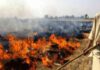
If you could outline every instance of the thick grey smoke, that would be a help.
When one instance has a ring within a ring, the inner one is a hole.
[[[62,21],[55,19],[44,19],[46,18],[38,19],[23,19],[11,18],[7,18],[5,19],[0,19],[0,33],[4,33],[13,32],[24,34],[28,34],[32,32],[36,32],[41,33],[45,32],[54,33],[66,33],[70,35],[77,33],[81,32],[80,31],[79,26],[80,28],[81,23],[80,22],[66,21]]]

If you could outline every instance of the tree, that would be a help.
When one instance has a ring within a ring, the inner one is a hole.
[[[49,18],[49,16],[47,15],[43,16],[46,18]]]
[[[89,18],[88,14],[85,14],[84,18]]]

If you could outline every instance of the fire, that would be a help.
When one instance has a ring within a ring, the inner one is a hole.
[[[42,61],[43,65],[48,67],[51,66],[52,62],[53,64],[52,60],[49,60],[48,57],[42,57]]]
[[[0,47],[0,69],[4,67],[2,66],[5,66],[6,63],[4,64],[3,65],[4,61],[9,62],[9,61],[19,59],[19,58],[23,60],[22,63],[24,62],[25,63],[29,65],[31,65],[33,61],[33,64],[37,64],[36,62],[39,60],[41,60],[44,66],[53,66],[51,65],[55,62],[61,62],[63,63],[65,58],[67,58],[71,53],[72,55],[73,51],[80,47],[80,43],[76,41],[75,42],[67,41],[66,38],[59,36],[54,35],[56,34],[52,34],[48,39],[44,38],[46,37],[40,38],[36,41],[33,40],[35,39],[29,38],[23,38],[25,39],[18,38],[15,36],[11,34],[9,34],[5,37],[4,37],[7,41],[9,44],[8,46],[10,47],[7,49],[6,50],[1,42]],[[34,34],[37,35],[37,32]],[[35,70],[35,66],[34,69],[32,70]]]
[[[65,40],[67,39],[60,37],[62,36],[58,37],[56,37],[53,33],[50,37],[50,40],[54,43],[58,44],[59,45],[59,49],[63,49],[62,48],[67,50],[71,52],[72,52],[74,51],[69,48],[76,49],[79,47],[80,47],[80,43],[78,42],[74,43],[76,42],[69,42]]]

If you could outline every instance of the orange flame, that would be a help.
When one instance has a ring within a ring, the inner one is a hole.
[[[48,57],[42,57],[42,61],[43,65],[48,67],[53,63],[52,60],[49,60]]]
[[[44,55],[46,56],[42,56],[45,52],[51,48],[51,45],[56,44],[58,45],[58,50],[64,49],[70,52],[71,53],[73,53],[74,50],[80,47],[80,43],[78,42],[70,42],[65,40],[67,39],[60,36],[55,36],[57,35],[53,34],[47,39],[45,37],[41,38],[39,38],[35,43],[34,40],[31,38],[27,38],[23,39],[17,38],[13,35],[12,34],[8,34],[6,37],[7,41],[8,39],[9,45],[9,49],[7,49],[8,51],[7,53],[5,49],[4,51],[4,48],[2,44],[0,44],[0,67],[1,69],[3,65],[2,62],[4,60],[8,61],[12,59],[20,58],[24,59],[24,60],[27,64],[31,64],[31,60],[30,57],[34,57],[39,58],[41,59],[44,66],[47,66],[52,65],[57,58],[57,57],[53,60],[52,58],[52,60],[47,57],[49,56]],[[37,35],[37,33],[34,34]]]

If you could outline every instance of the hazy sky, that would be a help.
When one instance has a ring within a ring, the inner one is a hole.
[[[91,17],[95,16],[96,13],[100,12],[100,0],[0,0],[0,17],[15,17],[13,16],[22,17],[42,17],[46,14],[52,15],[54,16],[58,15],[56,16],[68,15],[72,15],[72,14],[77,16],[82,15],[86,13],[90,15],[88,16],[93,16]]]

